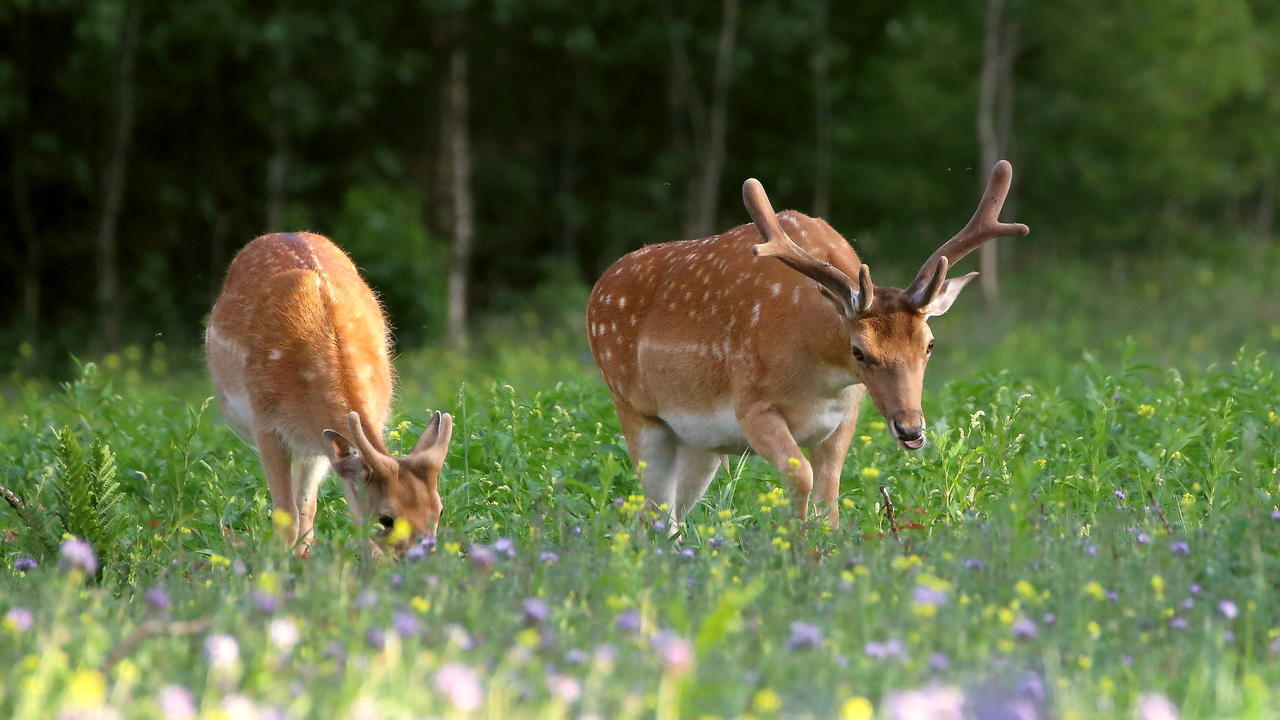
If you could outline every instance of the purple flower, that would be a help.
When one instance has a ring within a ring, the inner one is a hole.
[[[929,660],[929,665],[931,669],[940,672],[947,670],[950,664],[949,659],[944,653],[938,652],[930,653]]]
[[[1098,549],[1095,544],[1089,543],[1084,546],[1083,550],[1085,554],[1092,557],[1098,555]]]
[[[1276,520],[1280,520],[1280,509],[1273,509],[1270,515],[1271,519]]]
[[[823,642],[823,633],[818,626],[802,621],[793,621],[790,626],[790,636],[787,643],[788,650],[813,649],[820,647]]]
[[[1193,608],[1195,604],[1194,600],[1192,598],[1188,597],[1181,603],[1181,607],[1188,610]]]
[[[1042,701],[1046,698],[1046,694],[1042,678],[1037,672],[1028,672],[1018,686],[1019,692],[1026,696],[1031,698],[1036,701]]]
[[[468,550],[468,556],[475,567],[481,570],[488,570],[494,565],[496,557],[494,551],[488,546],[477,544],[472,544]]]
[[[228,669],[238,664],[240,656],[239,646],[234,637],[226,634],[216,633],[208,635],[204,643],[205,654],[211,666],[215,669]]]
[[[403,586],[404,580],[403,576],[399,573],[395,573],[390,576],[388,582],[391,587],[397,589]]]
[[[28,572],[37,568],[39,564],[33,557],[28,556],[24,556],[19,558],[14,562],[13,567],[20,572]]]
[[[585,663],[589,658],[586,652],[579,648],[572,648],[565,653],[565,663],[576,665]]]
[[[1146,544],[1150,541],[1150,537],[1144,532],[1140,530],[1135,532],[1135,537],[1136,541],[1140,544]]]
[[[1238,609],[1235,603],[1230,600],[1222,600],[1218,606],[1219,613],[1229,620],[1234,620],[1238,615]]]
[[[354,602],[355,607],[362,610],[366,610],[374,608],[377,604],[378,600],[378,594],[372,590],[363,590],[356,598]]]
[[[1051,625],[1055,624],[1056,620],[1056,616],[1051,612],[1047,612],[1043,615],[1042,622],[1046,625]]]
[[[1189,588],[1189,590],[1193,595],[1202,593],[1202,588],[1200,584],[1196,583],[1192,583]]]
[[[913,603],[920,605],[928,605],[936,607],[946,604],[947,599],[945,592],[936,589],[925,585],[918,585],[914,588],[913,595]]]
[[[985,568],[986,564],[983,560],[975,558],[966,558],[963,565],[966,569],[975,570],[979,570]]]
[[[437,691],[447,696],[452,704],[459,710],[463,712],[471,712],[476,710],[480,707],[483,697],[483,692],[478,674],[470,668],[457,663],[447,663],[435,675],[433,683]]]
[[[1116,498],[1120,500],[1125,500],[1127,496],[1123,489],[1116,488],[1113,492]]]
[[[1165,697],[1157,693],[1147,693],[1142,696],[1135,708],[1135,716],[1137,720],[1178,720],[1179,716],[1177,708]]]
[[[427,550],[420,542],[409,547],[405,554],[405,558],[411,560],[419,560],[426,557],[428,553]]]
[[[505,555],[509,558],[514,558],[516,555],[515,545],[512,539],[508,537],[499,537],[493,544],[492,548],[497,554]]]
[[[392,624],[397,634],[403,637],[415,637],[421,632],[421,624],[414,614],[408,611],[400,610],[393,613]]]
[[[1176,555],[1186,555],[1190,553],[1190,548],[1187,542],[1180,540],[1176,540],[1171,543],[1170,550]]]
[[[1121,659],[1123,665],[1130,668],[1133,664],[1134,660],[1133,656],[1129,654],[1124,654]]]
[[[552,551],[543,551],[539,553],[538,558],[539,562],[546,564],[556,564],[560,559],[559,555]]]
[[[669,631],[663,631],[655,634],[652,643],[660,661],[666,670],[677,674],[682,673],[692,665],[694,657],[694,651],[692,643],[687,639]]]
[[[386,634],[384,630],[375,627],[368,630],[365,634],[365,641],[372,649],[380,651],[385,647],[386,639]]]
[[[190,690],[178,685],[167,685],[161,688],[157,696],[157,701],[161,710],[161,715],[169,720],[193,720],[198,715],[194,697]]]
[[[619,613],[615,622],[617,628],[623,632],[628,633],[634,633],[639,631],[641,627],[642,621],[641,615],[638,611],[630,610]]]
[[[696,551],[692,548],[684,548],[679,551],[679,557],[686,559],[691,559],[696,557]]]
[[[884,659],[895,658],[903,661],[907,660],[904,646],[900,640],[896,639],[890,639],[882,643],[874,641],[867,642],[864,646],[864,653],[869,657],[875,659]]]
[[[549,615],[549,609],[545,602],[535,598],[530,598],[523,601],[522,608],[524,622],[531,625],[540,625],[548,619]]]
[[[1118,593],[1113,590],[1107,590],[1105,594],[1108,600],[1113,602],[1118,600]]]
[[[1169,624],[1170,628],[1175,629],[1184,629],[1187,627],[1187,623],[1185,619],[1179,616],[1175,616],[1170,619]]]
[[[1031,639],[1036,637],[1038,633],[1038,629],[1035,622],[1025,617],[1020,617],[1011,625],[1011,630],[1014,636],[1019,639]]]
[[[95,573],[98,568],[98,560],[90,544],[78,538],[73,537],[66,540],[61,547],[61,554],[65,567],[72,570],[82,570],[88,573]]]
[[[32,611],[26,608],[20,607],[12,607],[6,614],[3,622],[4,626],[11,628],[17,632],[24,633],[28,631],[33,623],[34,617]]]
[[[272,614],[278,610],[280,604],[278,596],[256,588],[251,594],[252,599],[255,605],[262,611],[268,614]]]
[[[164,589],[157,586],[149,589],[145,595],[147,604],[156,609],[164,609],[170,606],[171,602],[169,594]]]

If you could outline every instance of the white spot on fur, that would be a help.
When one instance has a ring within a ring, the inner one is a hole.
[[[760,317],[761,304],[758,302],[753,305],[751,321],[750,324],[755,327],[758,324]]]
[[[619,296],[618,301],[618,308],[623,309],[626,307],[627,299],[625,296]]]
[[[771,294],[774,296],[778,296],[781,291],[781,283],[773,283],[771,286]]]
[[[278,360],[282,358],[283,352],[279,349],[272,349],[268,355],[268,360]]]

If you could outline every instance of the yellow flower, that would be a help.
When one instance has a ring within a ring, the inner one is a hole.
[[[540,641],[540,633],[535,628],[527,628],[517,633],[515,640],[521,646],[528,648],[536,647]]]
[[[1280,414],[1273,410],[1274,411],[1269,411],[1267,418],[1268,423],[1274,425],[1280,425]]]
[[[460,543],[451,541],[444,543],[443,547],[446,553],[450,555],[456,555],[460,553],[461,549]]]
[[[892,569],[901,570],[905,570],[922,565],[922,559],[917,555],[907,555],[895,557],[891,563]]]
[[[389,544],[395,545],[408,540],[412,533],[412,528],[408,521],[401,517],[397,516],[394,521],[392,529],[386,539]]]
[[[732,511],[727,509],[719,511],[718,515],[721,520],[729,520],[732,516]]]
[[[873,707],[870,701],[864,697],[859,696],[855,696],[846,700],[841,706],[839,716],[840,720],[870,720],[873,716]]]
[[[1086,670],[1091,668],[1093,664],[1092,658],[1082,655],[1078,657],[1077,663],[1079,667]]]
[[[1036,593],[1034,586],[1025,580],[1019,580],[1015,585],[1016,592],[1025,599],[1035,599]]]
[[[776,712],[781,706],[781,699],[776,692],[768,688],[764,688],[757,692],[753,699],[753,705],[761,711],[768,713]]]
[[[1153,417],[1156,411],[1153,406],[1146,404],[1140,404],[1137,410],[1137,415],[1145,419],[1149,419]]]
[[[92,708],[101,705],[105,699],[106,693],[106,681],[102,674],[95,670],[80,670],[73,675],[68,685],[66,693],[67,701],[70,705],[79,708]]]
[[[1195,496],[1190,493],[1184,493],[1180,499],[1180,503],[1184,506],[1190,506],[1195,504],[1196,500]]]
[[[1015,619],[1015,615],[1013,611],[1008,608],[1002,608],[998,610],[997,615],[1002,622],[1006,624],[1012,624]]]
[[[291,514],[282,509],[275,509],[272,513],[272,522],[277,531],[282,531],[292,526],[293,522],[293,518]]]
[[[872,467],[866,467],[861,470],[862,478],[870,480],[878,479],[881,475],[880,469]]]
[[[1151,586],[1157,598],[1158,599],[1162,598],[1165,585],[1163,578],[1159,575],[1152,575],[1150,582]]]
[[[217,553],[211,553],[209,557],[210,563],[215,566],[229,566],[231,563],[229,559]]]
[[[1093,597],[1098,600],[1102,600],[1105,596],[1105,592],[1102,586],[1096,581],[1090,581],[1082,587],[1082,592]]]
[[[1100,637],[1101,633],[1100,625],[1095,621],[1089,621],[1087,625],[1087,631],[1091,638],[1096,640]]]

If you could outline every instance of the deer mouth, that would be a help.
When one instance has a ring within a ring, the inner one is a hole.
[[[892,432],[895,438],[904,450],[913,451],[918,450],[924,446],[926,441],[926,436],[922,429],[915,429],[909,432],[902,428],[896,421],[892,421],[891,426]]]

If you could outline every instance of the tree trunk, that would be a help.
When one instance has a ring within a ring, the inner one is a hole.
[[[463,20],[460,12],[455,18],[457,26],[452,38],[449,52],[445,102],[441,119],[450,171],[449,183],[451,199],[452,238],[450,263],[447,280],[447,342],[454,347],[466,346],[468,338],[468,289],[474,229],[474,217],[471,190],[471,164],[468,121],[468,60],[463,35]]]
[[[118,256],[118,225],[127,182],[127,163],[134,121],[135,103],[135,71],[140,19],[139,0],[127,0],[120,35],[119,53],[115,84],[116,114],[108,165],[104,177],[103,209],[96,242],[98,323],[101,334],[100,341],[102,351],[113,351],[119,347],[119,317],[120,309]]]
[[[723,0],[722,22],[720,31],[710,106],[707,119],[705,151],[696,188],[696,200],[694,214],[689,223],[689,237],[703,237],[714,233],[720,181],[726,152],[726,142],[729,86],[732,78],[732,65],[737,33],[739,0]]]
[[[828,0],[814,0],[814,32],[813,59],[815,139],[814,191],[813,212],[817,217],[827,218],[830,208],[831,158],[832,133],[831,110],[831,95],[829,77],[829,58],[827,30],[828,19]]]
[[[981,69],[977,123],[977,128],[981,159],[978,176],[981,182],[985,183],[986,175],[1006,150],[1000,132],[1001,109],[1002,61],[1002,48],[1004,16],[1004,0],[987,0],[984,31],[983,60]],[[998,239],[992,239],[980,248],[980,277],[983,294],[989,308],[994,308],[999,301],[998,254]]]

